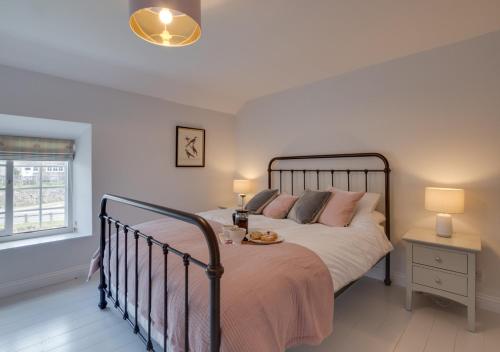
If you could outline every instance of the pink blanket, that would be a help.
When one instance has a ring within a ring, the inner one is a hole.
[[[221,351],[276,352],[298,344],[319,344],[332,330],[334,290],[332,280],[328,270],[319,257],[311,251],[301,246],[285,242],[280,244],[264,246],[252,245],[220,245],[221,260],[225,270],[221,280]],[[204,271],[192,263],[189,270],[189,342],[191,351],[207,351],[209,344],[208,304],[209,281]],[[166,242],[178,250],[186,252],[206,263],[208,252],[203,236],[198,228],[193,225],[170,219],[162,219],[138,225],[136,228],[162,242]],[[182,258],[169,253],[168,263],[168,346],[174,351],[184,351],[184,276]],[[163,255],[159,247],[153,246],[152,275],[153,279],[152,304],[152,327],[156,341],[162,341],[163,322]],[[144,240],[139,240],[139,310],[142,320],[147,317],[147,246]],[[134,302],[134,237],[130,233],[128,251],[128,299],[130,303]],[[124,267],[124,243],[122,238],[119,249],[119,275],[121,303],[123,307]],[[111,259],[113,294],[115,281],[115,240],[113,235]],[[221,224],[210,222],[216,233],[220,231]],[[107,276],[107,248],[105,249],[105,272]],[[99,258],[93,260],[94,267]]]

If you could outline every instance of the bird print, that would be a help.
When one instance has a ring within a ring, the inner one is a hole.
[[[185,152],[188,159],[195,158],[197,155],[198,157],[198,151],[196,147],[197,137],[198,136],[196,136],[192,138],[188,136],[185,137],[186,142],[185,147]]]

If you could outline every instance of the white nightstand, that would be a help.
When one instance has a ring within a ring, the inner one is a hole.
[[[475,290],[476,270],[476,253],[481,252],[481,241],[479,236],[454,233],[451,238],[436,237],[435,230],[415,228],[407,232],[402,238],[406,242],[407,264],[407,284],[406,307],[410,311],[412,307],[412,297],[413,291],[425,292],[451,299],[468,307],[468,331],[475,331],[475,306],[476,294]]]

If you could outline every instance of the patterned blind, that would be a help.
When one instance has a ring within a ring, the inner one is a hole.
[[[72,160],[74,157],[75,149],[73,140],[42,138],[14,136],[4,136],[0,135],[0,160]]]

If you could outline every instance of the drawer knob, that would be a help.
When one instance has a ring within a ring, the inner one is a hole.
[[[441,284],[442,283],[441,279],[437,277],[436,279],[435,277],[435,283],[437,284]]]
[[[441,257],[437,256],[436,255],[435,260],[436,262],[441,263],[442,261]]]

